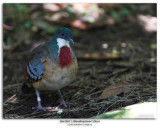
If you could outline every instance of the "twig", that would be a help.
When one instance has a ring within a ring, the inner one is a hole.
[[[18,84],[14,84],[8,85],[3,87],[4,91],[5,89],[9,89],[14,87],[14,88],[18,86],[21,86],[23,84],[21,83],[16,83]]]
[[[136,88],[135,86],[134,89],[126,96],[127,98],[133,93]]]
[[[8,30],[12,30],[13,28],[14,27],[4,24],[3,23],[3,28],[7,29]]]

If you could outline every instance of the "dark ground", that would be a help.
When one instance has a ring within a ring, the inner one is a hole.
[[[124,20],[115,24],[102,27],[95,28],[83,31],[84,30],[75,30],[79,32],[79,35],[74,38],[76,44],[72,46],[77,56],[78,56],[84,53],[99,53],[100,51],[107,52],[111,52],[115,49],[120,52],[119,59],[107,60],[104,59],[100,60],[92,60],[79,58],[78,63],[79,67],[76,79],[68,86],[61,90],[65,100],[74,103],[67,108],[63,109],[63,113],[59,114],[55,111],[42,112],[38,113],[34,113],[33,107],[37,106],[36,97],[34,91],[29,94],[24,94],[21,92],[21,88],[23,81],[23,77],[25,64],[27,60],[29,51],[35,42],[39,42],[51,39],[51,34],[43,38],[43,31],[39,31],[32,36],[32,34],[30,38],[31,43],[22,43],[16,46],[11,50],[4,50],[3,55],[3,117],[6,118],[89,118],[99,114],[129,105],[145,101],[152,99],[156,99],[157,83],[156,81],[157,77],[157,69],[156,60],[153,62],[150,61],[150,58],[156,57],[156,50],[152,50],[150,46],[152,43],[156,43],[157,38],[156,33],[148,33],[144,31],[141,26],[136,23],[132,23]],[[124,81],[128,83],[127,86],[130,86],[130,92],[123,92],[105,99],[100,99],[98,98],[106,87],[111,86],[116,83],[123,83]],[[49,93],[41,93],[42,103],[43,106],[55,106],[59,104],[59,98],[56,92]],[[102,49],[102,44],[106,41],[109,47],[106,49]],[[17,38],[18,36],[13,32],[8,33],[13,36],[11,37]],[[126,43],[125,47],[122,46],[122,42]],[[125,53],[121,52],[124,49]],[[39,33],[41,36],[39,39]]]

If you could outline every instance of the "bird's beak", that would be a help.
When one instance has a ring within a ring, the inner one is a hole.
[[[73,45],[74,43],[74,41],[72,39],[68,39],[68,41],[72,43]]]

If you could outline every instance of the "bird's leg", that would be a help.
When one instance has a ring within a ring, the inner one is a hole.
[[[42,107],[41,103],[41,99],[40,94],[38,90],[36,90],[36,93],[38,105],[37,109],[40,110],[44,110],[46,109]]]
[[[60,98],[60,104],[58,106],[59,108],[62,104],[64,107],[67,107],[67,104],[71,104],[72,103],[65,102],[61,93],[60,89],[58,89],[58,94]]]
[[[60,98],[60,105],[59,103],[58,107],[62,105],[65,105],[63,106],[67,107],[66,102],[65,102],[61,93],[60,89],[58,89],[58,94]]]

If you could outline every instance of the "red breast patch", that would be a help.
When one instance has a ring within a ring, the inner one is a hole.
[[[72,53],[69,47],[65,46],[64,46],[60,49],[59,58],[59,64],[62,68],[63,67],[70,65],[72,61]]]

